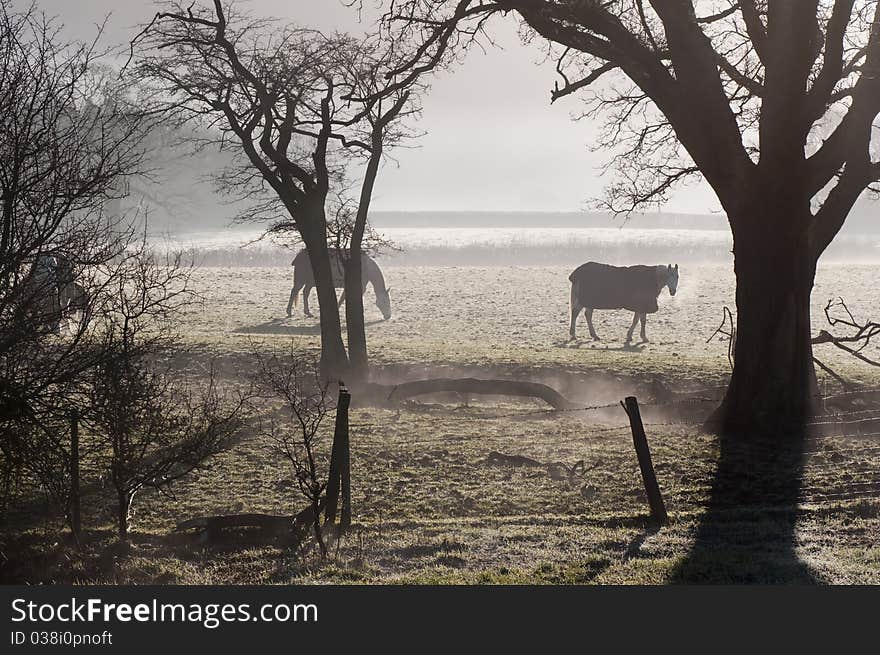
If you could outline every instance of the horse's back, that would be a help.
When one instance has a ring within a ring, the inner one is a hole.
[[[594,309],[624,309],[641,313],[653,313],[658,310],[657,299],[658,291],[654,267],[642,265],[620,267],[596,262],[588,262],[575,269],[568,278],[572,283],[577,285],[577,294],[580,305]]]
[[[298,252],[293,261],[295,282],[301,282],[310,286],[314,286],[314,275],[308,252],[305,248]],[[342,254],[336,249],[329,250],[331,268],[334,284],[337,288],[344,288],[344,267]],[[369,255],[361,253],[361,263],[364,280],[371,279],[370,274],[372,270],[379,270],[378,265]],[[349,250],[342,251],[347,255]]]

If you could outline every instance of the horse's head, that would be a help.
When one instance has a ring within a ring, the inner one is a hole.
[[[376,305],[382,313],[385,320],[391,319],[391,311],[390,288],[384,290],[384,292],[376,290]]]
[[[669,265],[667,267],[667,284],[671,297],[676,295],[679,278],[679,269],[677,263],[675,266]]]

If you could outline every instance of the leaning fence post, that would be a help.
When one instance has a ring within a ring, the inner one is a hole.
[[[80,479],[79,452],[79,417],[78,412],[75,408],[71,413],[70,422],[70,503],[70,514],[71,528],[75,541],[79,544],[81,533]]]
[[[350,493],[348,488],[349,478],[345,470],[348,460],[348,411],[350,403],[350,394],[345,386],[340,385],[336,414],[335,426],[326,496],[326,503],[325,522],[333,524],[336,519],[340,490],[342,486],[343,500],[343,522],[345,517],[346,505],[346,495]],[[349,522],[350,520],[350,499],[349,501]]]
[[[668,516],[653,466],[650,452],[640,413],[637,398],[628,396],[621,404],[627,413],[631,426],[634,446],[636,451],[649,505],[652,518],[659,524],[664,525],[668,524]]]

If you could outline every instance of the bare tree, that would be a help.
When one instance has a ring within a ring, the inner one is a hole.
[[[811,345],[809,302],[817,261],[839,231],[857,198],[880,178],[880,163],[871,149],[880,102],[880,7],[874,0],[588,0],[568,2],[537,0],[397,0],[388,3],[387,24],[414,47],[406,69],[413,75],[449,59],[458,49],[484,36],[489,18],[511,13],[520,18],[524,39],[543,39],[558,59],[559,79],[551,99],[584,92],[587,116],[603,115],[608,125],[603,145],[614,146],[619,177],[609,190],[609,206],[624,211],[663,201],[672,188],[698,174],[711,185],[728,217],[733,235],[737,286],[737,363],[716,422],[724,431],[745,433],[787,431],[802,424],[811,411],[816,387]]]
[[[306,247],[314,273],[321,315],[322,366],[325,372],[337,377],[348,372],[348,359],[343,342],[328,248],[327,201],[332,189],[343,187],[351,148],[370,151],[372,143],[359,141],[356,126],[374,116],[380,97],[354,98],[355,87],[350,75],[380,69],[360,53],[369,51],[369,42],[344,35],[327,36],[316,31],[247,17],[233,2],[213,1],[210,8],[170,2],[166,11],[160,11],[133,44],[138,78],[149,80],[167,100],[165,110],[187,119],[200,118],[218,131],[221,144],[235,143],[247,164],[226,177],[226,181],[246,197],[272,197],[259,208],[279,207],[287,214]]]
[[[153,121],[138,108],[137,89],[125,85],[102,64],[107,52],[99,46],[100,29],[93,43],[67,43],[59,35],[61,26],[32,7],[17,11],[9,0],[0,0],[0,454],[4,469],[26,466],[48,486],[47,471],[57,468],[60,477],[50,486],[61,492],[65,466],[54,467],[31,461],[27,453],[42,452],[53,443],[57,464],[65,459],[61,426],[66,425],[83,375],[98,360],[89,327],[136,231],[134,221],[106,212],[108,205],[124,193],[127,179],[141,172],[144,155],[143,141]],[[79,319],[70,331],[64,312],[76,290]],[[66,334],[58,334],[66,322]]]
[[[167,10],[159,12],[133,44],[137,76],[154,84],[165,99],[165,110],[186,119],[199,118],[218,131],[221,144],[235,143],[246,164],[226,175],[225,182],[244,197],[264,199],[250,215],[277,216],[280,208],[295,228],[309,253],[319,299],[322,342],[322,368],[336,378],[348,372],[348,357],[343,343],[328,247],[328,200],[333,189],[344,188],[353,150],[374,153],[373,131],[387,139],[389,121],[401,114],[409,94],[395,80],[385,81],[382,76],[396,68],[388,65],[388,55],[376,55],[374,42],[343,35],[324,35],[316,31],[247,17],[233,2],[214,0],[209,7],[168,3]],[[362,75],[372,75],[373,82],[395,87],[388,92],[362,94]],[[354,323],[357,360],[365,359],[363,331]],[[370,194],[382,151],[378,152],[362,194]],[[349,306],[357,312],[359,294],[349,294]],[[360,138],[368,124],[367,141]],[[350,276],[360,277],[356,266]],[[365,221],[369,202],[363,208]]]

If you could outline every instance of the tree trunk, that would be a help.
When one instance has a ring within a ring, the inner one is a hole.
[[[314,277],[320,312],[321,342],[321,356],[320,365],[322,377],[332,379],[343,379],[348,373],[348,359],[342,339],[337,297],[334,286],[325,229],[316,226],[312,232],[306,232],[302,235],[309,255]]]
[[[354,264],[346,267],[345,278],[346,308],[346,320],[350,360],[353,377],[352,384],[366,381],[368,377],[368,356],[364,317],[363,290],[362,244],[374,188],[383,151],[384,128],[388,121],[394,118],[403,106],[399,102],[384,120],[374,127],[371,138],[372,147],[361,188],[357,214],[349,246],[350,257],[348,261]]]
[[[367,380],[368,374],[368,358],[364,316],[363,290],[360,241],[356,245],[353,239],[350,250],[350,257],[346,263],[345,278],[345,309],[350,369],[350,386],[354,386]]]
[[[751,211],[749,216],[737,222],[733,216],[737,317],[736,341],[733,374],[723,403],[710,422],[714,428],[728,434],[760,436],[800,433],[813,410],[817,388],[812,353],[810,315],[810,299],[817,262],[808,250],[805,226],[810,212],[789,214],[787,221],[778,214]]]

